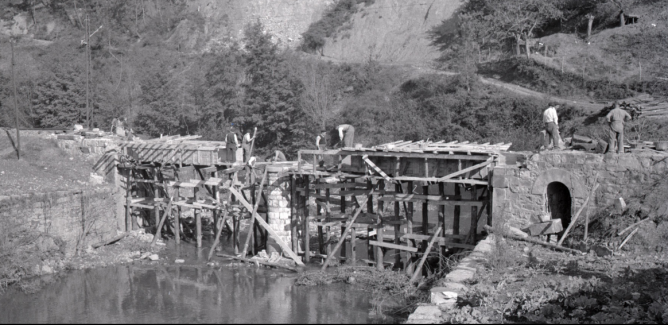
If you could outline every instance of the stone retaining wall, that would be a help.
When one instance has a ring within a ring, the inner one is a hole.
[[[114,214],[115,201],[112,188],[88,191],[62,191],[47,193],[6,196],[0,196],[0,247],[7,247],[11,241],[23,242],[27,245],[31,245],[31,239],[44,235],[61,238],[65,243],[65,255],[71,255],[75,252],[77,243],[85,227],[88,232],[82,245],[83,249],[90,244],[117,236],[117,222]]]
[[[290,216],[291,212],[289,204],[290,200],[290,187],[289,176],[278,177],[280,173],[284,171],[283,167],[268,166],[268,184],[267,188],[268,196],[268,212],[268,224],[278,235],[284,242],[290,245],[291,241],[291,233]]]
[[[517,227],[524,227],[537,222],[537,217],[546,212],[546,187],[553,182],[560,182],[568,188],[572,199],[571,214],[573,217],[585,200],[595,181],[599,184],[597,191],[582,213],[591,212],[613,205],[615,200],[621,197],[626,200],[643,192],[646,186],[665,177],[668,170],[668,154],[657,152],[645,152],[630,154],[599,154],[574,151],[554,151],[542,153],[511,153],[515,156],[505,165],[499,165],[494,169],[492,181],[493,191],[493,210],[495,222],[502,221]]]

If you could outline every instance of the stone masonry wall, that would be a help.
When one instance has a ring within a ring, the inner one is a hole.
[[[90,191],[62,191],[38,194],[30,194],[10,196],[0,196],[0,246],[1,247],[9,243],[1,241],[22,240],[29,244],[31,238],[35,238],[43,234],[61,238],[65,243],[65,252],[67,256],[75,253],[76,245],[85,227],[88,232],[82,247],[97,242],[117,236],[117,223],[114,215],[115,211],[115,202],[112,189],[104,189]]]
[[[290,245],[291,241],[290,214],[291,213],[289,204],[290,200],[290,184],[288,176],[280,177],[279,179],[279,173],[283,171],[283,167],[268,167],[268,202],[268,224],[273,229],[284,242]]]
[[[495,222],[506,221],[513,226],[522,227],[538,222],[537,217],[546,211],[545,194],[548,185],[553,182],[561,182],[569,189],[572,201],[571,213],[572,217],[583,204],[595,181],[600,185],[584,211],[585,214],[588,208],[591,213],[614,204],[614,200],[621,197],[628,201],[629,198],[642,193],[644,187],[666,176],[668,169],[668,154],[656,152],[625,154],[598,154],[575,151],[554,151],[542,153],[513,153],[515,157],[505,165],[499,165],[494,169],[492,181],[493,191],[493,210]]]

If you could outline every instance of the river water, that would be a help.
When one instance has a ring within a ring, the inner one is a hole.
[[[310,287],[294,286],[296,274],[264,268],[229,266],[229,261],[213,267],[201,263],[201,252],[197,256],[186,257],[186,264],[161,263],[124,265],[69,272],[35,294],[28,294],[10,291],[0,296],[0,323],[244,323],[376,323],[384,320],[374,318],[370,294],[345,284],[322,287]]]

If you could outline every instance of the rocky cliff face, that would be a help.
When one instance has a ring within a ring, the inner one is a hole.
[[[363,8],[353,16],[350,26],[343,27],[334,39],[328,39],[323,51],[323,55],[339,60],[351,62],[362,62],[372,58],[384,63],[413,64],[420,64],[431,61],[439,55],[437,49],[429,45],[430,41],[427,32],[444,20],[451,18],[453,14],[462,4],[462,0],[376,0],[374,4]]]
[[[204,43],[204,49],[209,48],[218,44],[224,44],[230,41],[239,39],[243,37],[243,29],[247,24],[259,21],[265,26],[266,31],[274,35],[276,41],[280,41],[282,46],[297,47],[301,40],[301,35],[312,22],[319,20],[325,9],[335,2],[332,0],[194,0],[189,2],[190,10],[198,11],[205,19],[203,29],[199,31],[198,36]],[[178,26],[188,33],[192,37],[194,30],[193,26]],[[191,37],[189,46],[194,46],[195,41]]]

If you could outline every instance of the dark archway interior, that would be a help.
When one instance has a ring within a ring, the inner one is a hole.
[[[566,229],[570,223],[571,219],[571,204],[572,204],[570,191],[563,183],[557,182],[551,182],[547,188],[547,195],[549,208],[553,219],[561,219],[564,229]]]

